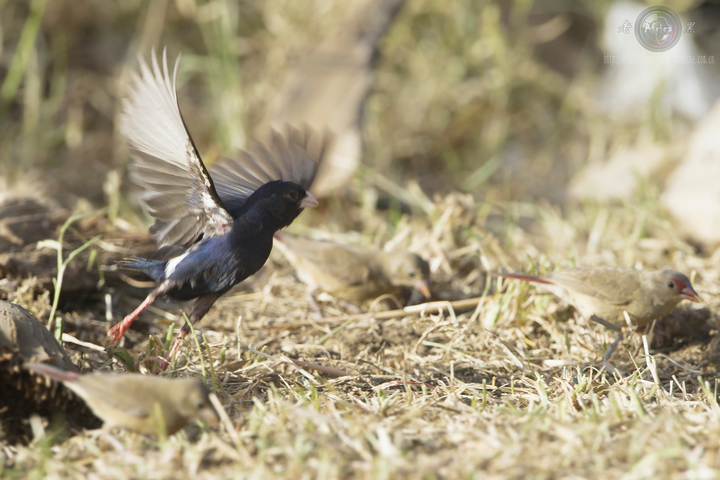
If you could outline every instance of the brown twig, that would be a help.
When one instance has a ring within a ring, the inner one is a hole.
[[[483,297],[475,297],[473,298],[459,300],[451,302],[447,301],[436,301],[410,306],[400,309],[378,312],[349,315],[318,319],[313,322],[317,324],[331,324],[371,318],[378,320],[384,320],[401,317],[417,313],[436,313],[444,309],[451,309],[451,311],[474,307],[478,305]],[[292,325],[295,326],[309,326],[311,322],[303,322]]]
[[[336,376],[352,376],[352,374],[340,369],[337,369],[301,360],[298,360],[287,357],[285,357],[297,366],[297,367],[309,369]],[[248,351],[255,354],[259,355],[279,363],[284,363],[283,359],[278,358],[263,352],[259,351],[252,347],[248,346],[242,346],[242,350]]]

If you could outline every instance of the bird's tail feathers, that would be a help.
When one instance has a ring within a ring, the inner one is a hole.
[[[29,362],[23,364],[23,367],[28,370],[44,375],[58,381],[62,382],[74,380],[80,376],[80,373],[60,369],[45,363],[35,363]]]
[[[144,273],[157,282],[160,282],[164,280],[164,272],[167,261],[147,259],[139,257],[132,257],[117,261],[116,266],[120,269],[127,271]]]
[[[497,276],[499,277],[508,278],[543,284],[554,285],[554,283],[542,277],[528,274],[518,273],[498,273]]]
[[[147,268],[151,266],[158,261],[154,260],[149,260],[139,257],[133,257],[122,259],[116,262],[116,266],[120,269],[130,271],[140,272],[144,272]]]

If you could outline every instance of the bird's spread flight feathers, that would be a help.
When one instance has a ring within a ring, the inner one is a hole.
[[[129,97],[124,100],[120,124],[121,133],[130,145],[134,160],[131,170],[131,179],[147,190],[143,198],[150,214],[157,219],[150,231],[156,236],[158,248],[171,246],[188,247],[200,239],[222,235],[232,226],[234,216],[239,213],[247,198],[258,188],[269,181],[278,180],[290,181],[308,189],[328,149],[329,135],[319,136],[306,128],[302,131],[290,129],[285,137],[274,131],[270,150],[256,141],[247,152],[241,152],[239,161],[225,159],[215,166],[211,177],[202,161],[185,125],[178,104],[176,89],[179,56],[171,78],[167,63],[167,51],[163,52],[162,67],[153,51],[151,55],[151,67],[139,57],[139,73],[133,73]]]
[[[318,135],[307,126],[300,130],[288,127],[285,136],[275,131],[272,132],[270,148],[257,141],[252,142],[248,150],[239,152],[240,161],[224,158],[210,168],[210,172],[215,184],[216,189],[225,206],[231,215],[235,216],[253,191],[268,182],[276,180],[290,181],[308,190],[312,183],[321,165],[321,161],[326,157],[330,140],[330,134]]]
[[[224,233],[232,224],[232,218],[225,209],[213,185],[212,180],[201,160],[186,128],[179,109],[176,92],[177,73],[180,58],[176,63],[172,81],[168,70],[167,51],[163,53],[162,69],[153,50],[151,69],[143,59],[139,58],[140,73],[133,73],[129,97],[124,100],[120,126],[121,132],[129,144],[135,160],[131,169],[131,176],[135,182],[146,189],[144,199],[150,214],[157,219],[151,230],[157,239],[158,247],[169,245],[189,246],[201,237],[215,236]]]

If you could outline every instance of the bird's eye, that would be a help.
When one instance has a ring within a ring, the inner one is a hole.
[[[667,282],[667,286],[672,289],[676,288],[675,287],[674,281],[670,280]]]
[[[298,200],[299,196],[299,194],[297,190],[290,190],[289,192],[288,190],[287,196],[290,200],[294,202]]]
[[[409,277],[414,277],[416,275],[416,271],[414,269],[410,268],[409,270],[408,268],[406,272]]]

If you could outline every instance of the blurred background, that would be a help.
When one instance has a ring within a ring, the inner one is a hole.
[[[632,26],[645,4],[613,1],[355,0],[210,0],[0,0],[0,189],[43,196],[71,209],[110,206],[112,215],[138,225],[136,198],[125,174],[129,156],[115,127],[119,108],[138,54],[147,58],[152,47],[167,48],[170,65],[182,53],[178,84],[180,107],[206,164],[245,146],[249,138],[263,138],[271,127],[303,122],[338,133],[335,176],[324,183],[331,210],[386,209],[391,222],[402,213],[431,210],[433,200],[460,190],[489,205],[551,204],[560,209],[573,202],[631,204],[647,201],[677,219],[686,236],[702,243],[720,240],[720,148],[715,148],[713,109],[719,91],[714,36],[720,11],[713,2],[665,1],[690,29],[670,52],[655,55],[641,48],[632,32],[621,31],[626,19]],[[636,54],[683,57],[673,63],[608,64],[608,59]],[[353,215],[335,216],[338,229],[354,228]],[[705,56],[705,63],[688,62],[688,56]]]

